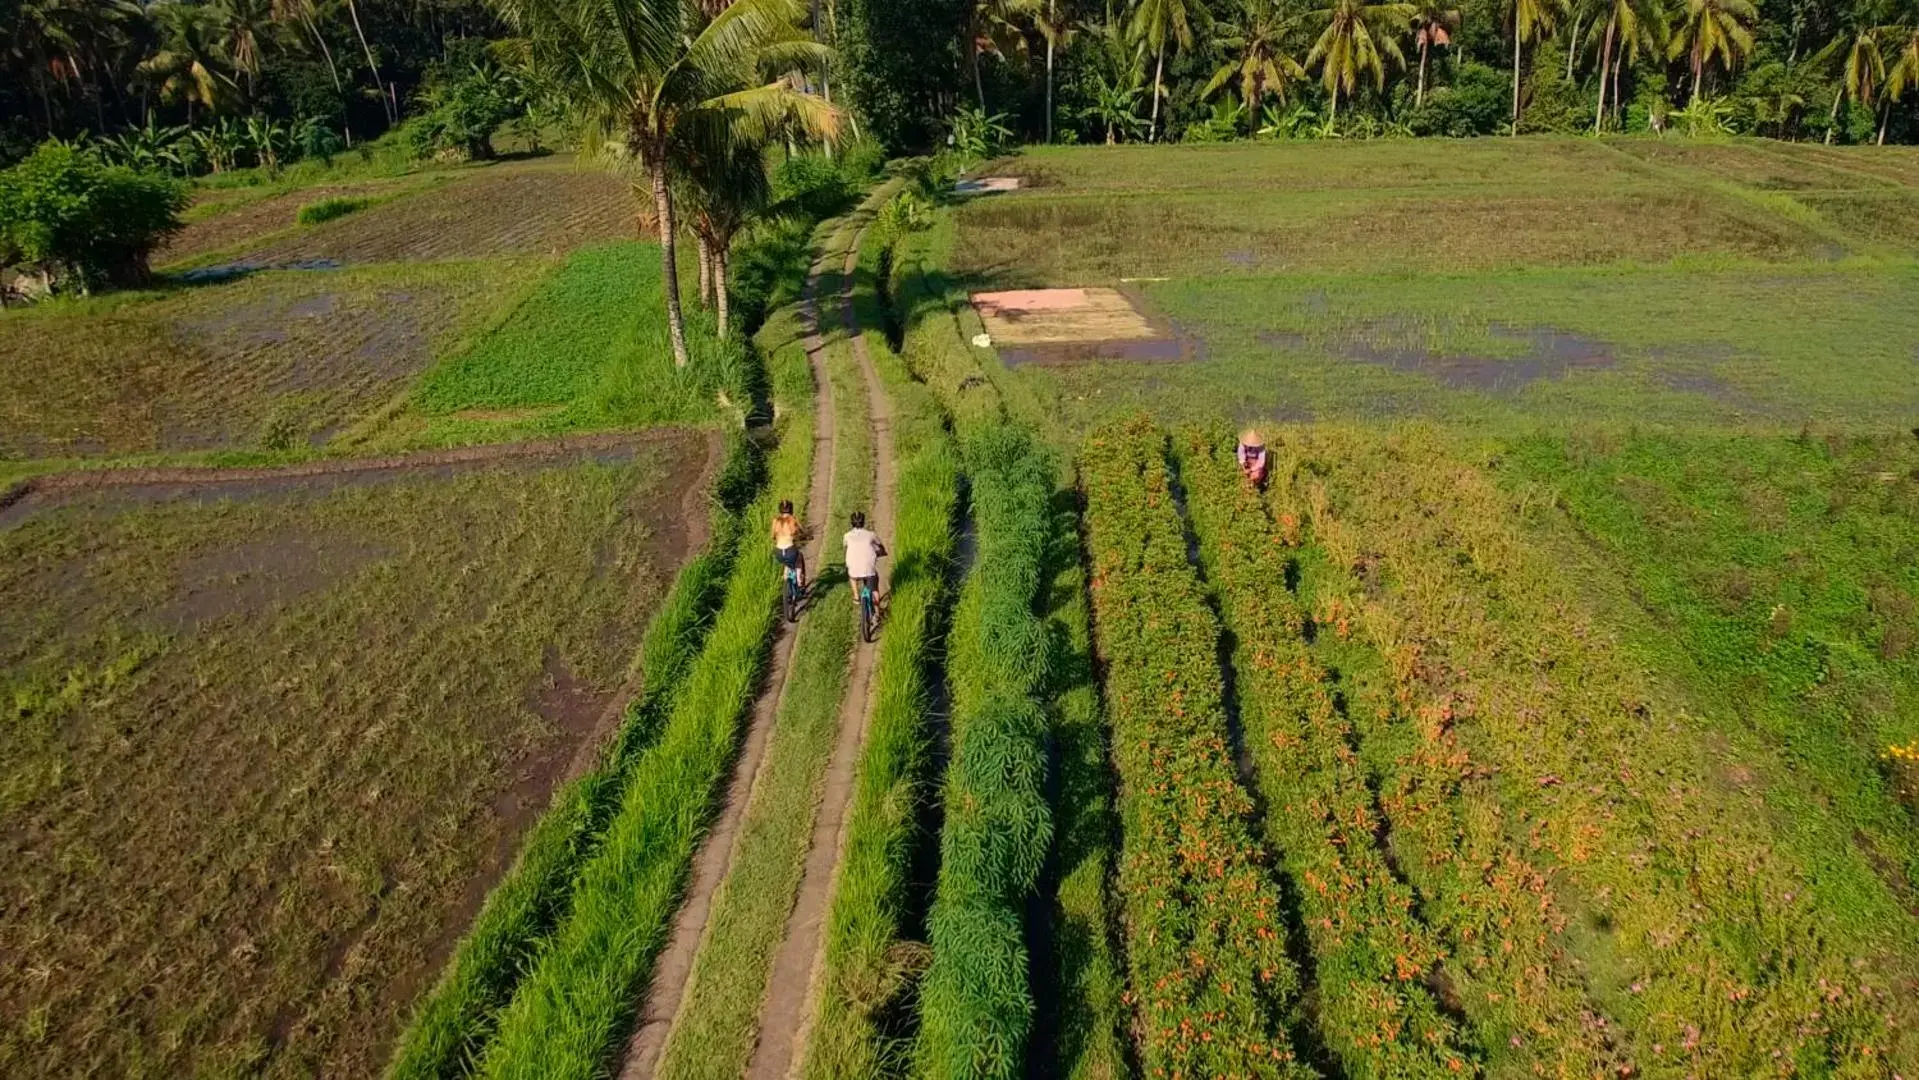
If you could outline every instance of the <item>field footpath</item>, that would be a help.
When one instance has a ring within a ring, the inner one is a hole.
[[[824,925],[838,879],[847,837],[846,826],[859,757],[874,710],[877,685],[872,676],[878,649],[859,642],[841,708],[839,730],[815,818],[801,886],[774,964],[759,1021],[759,1035],[745,1076],[754,1080],[786,1080],[803,1061],[818,1003],[819,985],[824,966]],[[841,322],[867,390],[876,467],[873,505],[868,510],[869,526],[883,538],[893,535],[896,482],[892,403],[884,391],[861,332],[853,298],[861,237],[870,223],[870,211],[850,225],[840,279]],[[880,566],[882,596],[891,588],[891,563]]]
[[[680,1016],[697,957],[706,939],[716,894],[736,861],[744,819],[761,786],[768,745],[786,697],[797,635],[796,626],[780,621],[768,676],[755,705],[721,812],[701,846],[673,932],[648,985],[620,1072],[621,1080],[648,1080],[656,1074],[666,1043]],[[824,546],[829,534],[839,450],[831,379],[825,363],[826,342],[821,328],[818,293],[830,270],[830,252],[823,252],[811,268],[801,316],[806,332],[804,345],[816,387],[816,423],[811,482],[804,520],[809,524],[805,555],[810,576],[816,577],[825,569]],[[861,666],[868,650],[859,650],[854,663]]]
[[[218,488],[226,485],[277,488],[309,479],[350,478],[388,474],[399,475],[442,468],[503,462],[554,461],[580,455],[618,451],[702,435],[707,446],[706,476],[711,474],[724,450],[719,431],[669,425],[643,431],[571,436],[352,459],[325,459],[278,466],[217,467],[175,466],[84,469],[31,476],[0,491],[0,527],[8,526],[34,510],[78,494],[113,490]],[[686,498],[690,513],[701,509],[690,504],[705,494],[702,488],[689,488]]]

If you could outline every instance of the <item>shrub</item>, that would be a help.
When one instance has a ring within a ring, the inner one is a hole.
[[[372,200],[365,197],[349,197],[343,196],[323,199],[301,207],[296,216],[297,224],[309,226],[321,224],[354,213],[371,205]]]
[[[428,110],[404,124],[405,139],[415,157],[423,159],[484,160],[495,156],[491,138],[500,127],[526,110],[522,97],[512,80],[490,64],[476,63],[458,76],[434,82],[418,98]]]
[[[188,202],[185,188],[164,176],[106,165],[90,154],[59,142],[48,142],[16,167],[0,172],[0,266],[37,278],[51,291],[87,291],[97,286],[138,284],[150,277],[149,258],[153,250],[181,227],[179,216]]]
[[[1430,88],[1423,107],[1412,112],[1406,121],[1414,134],[1459,137],[1493,134],[1505,124],[1510,114],[1509,76],[1483,64],[1468,61],[1463,63],[1452,85]]]

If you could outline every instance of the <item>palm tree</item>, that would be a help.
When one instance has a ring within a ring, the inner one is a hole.
[[[1284,104],[1291,84],[1306,77],[1304,69],[1285,49],[1295,25],[1282,7],[1281,0],[1241,0],[1232,20],[1214,41],[1232,58],[1216,71],[1205,88],[1203,96],[1210,97],[1231,82],[1237,80],[1246,114],[1256,121],[1266,94],[1271,91]]]
[[[1462,15],[1459,9],[1445,7],[1445,0],[1416,0],[1411,21],[1415,42],[1419,49],[1420,61],[1415,101],[1415,108],[1423,107],[1423,99],[1428,83],[1428,66],[1431,47],[1451,45],[1452,37],[1462,25]]]
[[[1512,134],[1517,136],[1521,113],[1520,98],[1523,45],[1541,40],[1549,34],[1565,10],[1565,0],[1510,0],[1510,14],[1514,45],[1513,55]]]
[[[1191,12],[1194,0],[1136,0],[1130,30],[1132,36],[1155,55],[1149,140],[1157,140],[1162,97],[1164,93],[1164,62],[1169,42],[1182,49],[1191,47],[1193,41]]]
[[[1003,58],[1009,53],[1025,53],[1026,43],[1022,23],[1038,16],[1040,0],[968,0],[967,52],[981,113],[987,113],[980,63],[982,52]]]
[[[1327,22],[1307,58],[1306,67],[1320,66],[1323,86],[1331,93],[1331,122],[1336,122],[1341,91],[1351,96],[1361,78],[1371,76],[1376,89],[1383,90],[1388,62],[1403,66],[1405,61],[1397,40],[1405,35],[1416,8],[1408,3],[1367,3],[1363,0],[1334,0],[1334,6],[1315,12],[1314,17]]]
[[[708,261],[718,334],[722,339],[730,334],[730,253],[733,240],[748,222],[771,201],[771,189],[763,159],[766,143],[758,138],[727,138],[707,152],[694,155],[683,169],[687,181],[682,188],[693,230]]]
[[[1104,128],[1106,145],[1116,144],[1119,132],[1134,134],[1144,122],[1138,115],[1137,105],[1145,90],[1142,48],[1118,22],[1110,20],[1088,27],[1098,40],[1100,63],[1094,74],[1093,104],[1082,111],[1082,118],[1093,119]]]
[[[1692,75],[1691,101],[1697,102],[1701,93],[1704,69],[1716,53],[1728,72],[1753,51],[1754,39],[1750,26],[1758,19],[1757,11],[1748,0],[1686,0],[1686,7],[1679,15],[1669,47],[1669,60],[1686,56]]]
[[[245,77],[247,99],[252,100],[255,80],[259,74],[264,53],[276,27],[276,15],[273,9],[273,0],[222,0],[215,10],[224,23],[224,48],[236,73]]]
[[[684,367],[688,360],[677,270],[677,225],[671,186],[683,164],[734,139],[770,135],[795,122],[811,133],[829,135],[836,125],[833,110],[818,98],[793,88],[780,76],[795,69],[816,70],[828,53],[800,27],[806,13],[800,0],[736,0],[717,15],[708,16],[698,0],[496,0],[497,6],[523,36],[528,65],[568,95],[595,138],[638,165],[649,187],[662,250],[662,282],[675,364]]]
[[[215,10],[186,0],[164,0],[149,9],[161,36],[161,49],[139,66],[140,74],[154,83],[164,101],[184,100],[187,107],[187,121],[191,125],[196,104],[212,112],[227,99],[227,91],[237,85],[225,71],[227,60],[222,42],[224,29]]]
[[[1896,59],[1886,71],[1885,91],[1887,103],[1878,132],[1878,144],[1884,146],[1890,112],[1890,104],[1903,100],[1906,89],[1919,87],[1919,25],[1891,29],[1899,36],[1895,39]]]
[[[1623,66],[1622,52],[1629,52],[1636,58],[1639,46],[1645,41],[1647,33],[1664,25],[1663,13],[1656,7],[1657,0],[1607,0],[1606,27],[1601,40],[1599,92],[1595,115],[1594,133],[1602,129],[1610,80],[1612,93],[1617,94],[1618,80],[1617,66]]]
[[[1068,48],[1076,32],[1076,23],[1070,18],[1070,14],[1060,7],[1059,0],[1046,0],[1043,10],[1035,16],[1036,26],[1046,44],[1045,77],[1046,82],[1045,101],[1045,140],[1049,144],[1054,141],[1055,107],[1054,103],[1056,54]]]
[[[379,71],[376,60],[364,31],[358,11],[356,0],[345,0],[352,23],[373,77],[376,92],[380,95],[389,125],[397,121],[394,105]]]

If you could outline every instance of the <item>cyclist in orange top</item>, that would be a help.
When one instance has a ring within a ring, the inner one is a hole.
[[[803,590],[806,585],[806,572],[803,554],[798,542],[801,530],[801,525],[794,513],[793,503],[789,500],[783,500],[779,506],[779,511],[772,521],[772,537],[775,549],[774,554],[782,566],[797,570],[800,586]]]

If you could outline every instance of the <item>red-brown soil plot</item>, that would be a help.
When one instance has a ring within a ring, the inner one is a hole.
[[[81,493],[41,506],[0,532],[0,886],[0,1076],[375,1075],[414,996],[428,984],[528,821],[634,684],[630,665],[645,620],[704,528],[701,496],[717,452],[710,437],[668,432],[558,460],[395,469],[374,474]]]

